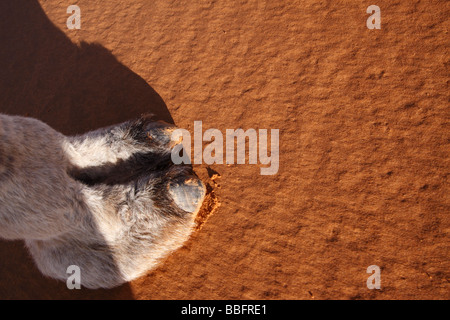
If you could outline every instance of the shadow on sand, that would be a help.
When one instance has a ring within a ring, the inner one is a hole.
[[[165,121],[173,124],[173,120],[162,98],[140,77],[118,61],[108,50],[97,44],[86,44],[76,45],[48,19],[37,0],[0,1],[0,10],[3,14],[0,22],[0,112],[12,115],[19,115],[33,117],[45,122],[55,129],[67,135],[78,134],[135,118],[144,113],[153,113],[156,119]],[[0,299],[72,299],[76,298],[133,299],[133,294],[128,284],[109,290],[68,290],[65,283],[43,277],[35,266],[22,241],[0,241]]]

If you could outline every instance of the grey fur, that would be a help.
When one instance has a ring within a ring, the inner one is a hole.
[[[194,226],[194,220],[205,195],[205,187],[188,165],[173,165],[170,159],[171,143],[170,134],[175,127],[152,120],[149,116],[75,137],[67,137],[57,132],[47,125],[36,119],[0,114],[0,237],[7,239],[23,239],[40,271],[49,277],[67,280],[67,266],[76,265],[81,268],[81,284],[88,288],[110,288],[139,277],[157,265],[160,260],[181,246],[189,238]]]

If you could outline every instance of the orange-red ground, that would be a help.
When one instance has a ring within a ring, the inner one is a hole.
[[[0,243],[0,299],[31,298],[93,299],[97,298],[164,299],[449,299],[449,150],[449,30],[450,2],[444,0],[363,2],[359,1],[182,1],[18,0],[0,2],[0,112],[37,117],[65,134],[79,133],[132,118],[143,112],[153,112],[160,118],[192,131],[194,120],[202,120],[204,129],[280,129],[280,170],[275,176],[261,176],[257,165],[211,165],[198,165],[194,167],[214,193],[208,205],[217,209],[181,250],[174,253],[159,267],[142,278],[112,290],[68,290],[64,284],[41,276],[20,241]],[[382,290],[368,290],[366,267],[374,264],[381,267]],[[381,30],[368,30],[366,9],[371,3],[381,7]],[[73,3],[81,8],[81,30],[67,30],[67,7]]]

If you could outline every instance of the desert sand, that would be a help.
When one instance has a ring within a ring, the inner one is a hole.
[[[444,0],[414,1],[263,1],[182,1],[18,0],[0,2],[0,112],[35,117],[66,134],[77,134],[132,118],[149,111],[161,119],[192,131],[194,121],[201,120],[205,129],[280,129],[280,168],[276,175],[262,176],[258,165],[193,165],[197,173],[209,186],[209,195],[199,220],[202,224],[184,247],[172,254],[157,268],[138,280],[111,290],[68,290],[65,283],[42,277],[20,241],[0,241],[0,299],[386,299],[450,299],[449,150],[449,48],[450,2]],[[81,8],[81,30],[68,30],[66,7],[75,4]],[[374,4],[381,8],[381,30],[366,28],[367,6]],[[381,267],[381,289],[368,290],[366,268],[373,264]]]

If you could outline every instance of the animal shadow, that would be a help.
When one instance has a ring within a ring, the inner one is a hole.
[[[65,135],[81,134],[98,128],[120,123],[147,113],[153,114],[155,119],[173,124],[173,120],[162,98],[140,77],[118,61],[109,51],[100,45],[87,43],[75,44],[49,20],[37,0],[0,1],[0,10],[3,14],[0,23],[0,112],[12,115],[19,115],[37,118]],[[68,290],[65,283],[42,276],[26,250],[22,241],[0,241],[0,299],[133,299],[133,294],[128,284],[109,290],[91,290],[83,288],[79,290]]]

